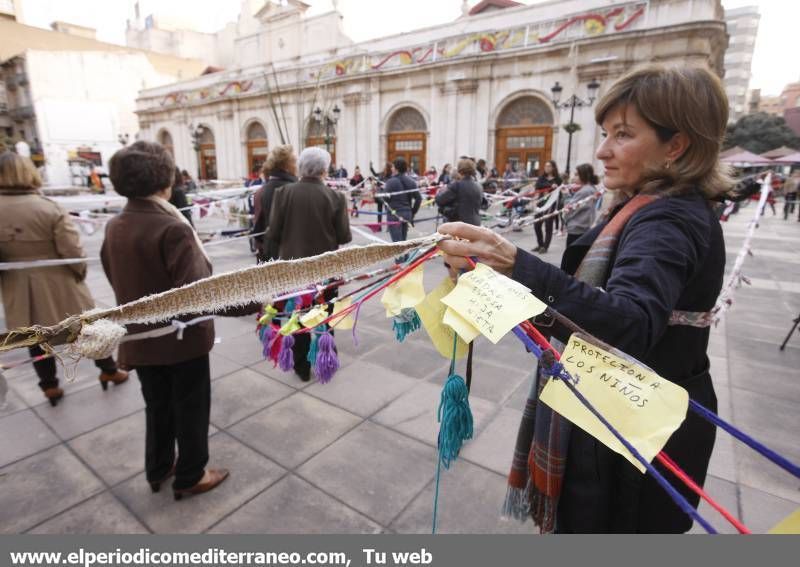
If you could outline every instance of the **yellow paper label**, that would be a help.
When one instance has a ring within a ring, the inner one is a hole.
[[[438,353],[443,357],[450,360],[453,350],[455,333],[452,328],[443,323],[443,318],[447,307],[440,301],[443,297],[452,291],[455,285],[450,278],[446,277],[442,282],[415,307],[422,324],[425,329]],[[462,358],[467,354],[468,346],[460,337],[456,342],[456,359]]]
[[[347,314],[347,315],[333,319],[329,324],[332,327],[338,330],[348,330],[353,328],[354,324],[354,320],[351,314]],[[333,317],[352,305],[352,299],[348,297],[334,302]]]
[[[686,390],[639,365],[626,360],[573,335],[563,353],[561,361],[568,372],[579,380],[576,387],[583,395],[648,461],[652,460],[686,417],[689,398]],[[560,380],[550,380],[542,391],[541,400],[564,417],[627,459],[642,472],[646,470],[639,462],[614,436],[600,420],[596,418]]]
[[[423,285],[423,266],[420,266],[393,284],[386,288],[380,302],[386,307],[386,314],[387,318],[399,315],[404,308],[413,308],[425,299],[425,291]]]
[[[458,283],[453,291],[441,300],[455,311],[465,320],[495,344],[515,326],[521,322],[545,311],[546,305],[533,296],[528,288],[497,272],[484,264],[478,264],[475,269],[459,277]]]
[[[451,308],[447,308],[444,314],[442,322],[454,330],[464,342],[471,343],[476,337],[480,335],[480,332]]]
[[[800,534],[800,507],[797,510],[784,519],[771,529],[769,530],[768,534]]]
[[[305,327],[312,328],[317,326],[328,317],[326,305],[316,305],[300,317],[300,323]]]

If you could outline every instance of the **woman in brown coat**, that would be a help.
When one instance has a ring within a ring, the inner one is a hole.
[[[79,258],[84,256],[78,231],[67,213],[58,204],[40,194],[41,180],[32,162],[28,159],[8,151],[0,154],[0,261],[7,262],[33,261],[64,258]],[[0,272],[0,281],[7,328],[14,328],[36,324],[50,326],[59,322],[68,316],[93,308],[94,304],[84,280],[88,271],[85,262],[66,265],[8,270]],[[53,406],[65,393],[58,385],[55,362],[51,357],[33,363],[40,387]],[[117,367],[112,357],[95,361],[101,372],[99,379],[105,390],[110,381],[117,384],[127,381],[128,374]],[[29,349],[32,357],[45,354],[38,345]]]

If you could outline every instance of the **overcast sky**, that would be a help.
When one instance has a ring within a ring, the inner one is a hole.
[[[796,56],[798,49],[798,23],[800,19],[800,0],[723,0],[723,5],[728,8],[752,5],[759,6],[761,18],[753,61],[751,88],[761,88],[763,94],[779,94],[785,84],[800,80],[800,57]],[[344,16],[344,31],[356,42],[452,21],[460,14],[462,0],[339,0],[338,7]],[[100,40],[124,44],[125,20],[133,14],[133,0],[24,0],[23,7],[24,23],[47,28],[52,20],[61,20],[96,28]],[[215,31],[227,22],[235,20],[239,12],[240,2],[236,0],[201,2],[197,0],[139,0],[143,15],[156,11],[183,16],[201,31]],[[310,14],[322,13],[332,8],[332,0],[304,0],[311,5]],[[522,0],[529,5],[540,0]],[[475,5],[478,0],[471,0],[469,5]]]

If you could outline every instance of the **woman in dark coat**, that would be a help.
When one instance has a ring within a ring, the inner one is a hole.
[[[253,230],[255,234],[267,231],[275,192],[278,188],[290,183],[296,182],[297,158],[291,145],[279,145],[272,149],[264,165],[263,174],[267,179],[266,183],[256,192],[254,199],[255,207],[254,216],[256,220]],[[257,256],[259,262],[265,262],[279,258],[278,243],[267,239],[266,235],[255,237],[258,252]]]
[[[180,169],[176,167],[171,196],[169,202],[179,210],[189,222],[191,226],[193,226],[191,210],[189,206],[182,174]]]
[[[545,162],[544,173],[537,180],[535,186],[535,194],[537,197],[547,197],[562,184],[562,180],[559,174],[557,166],[553,160]],[[537,247],[532,251],[543,253],[547,252],[551,242],[554,224],[557,217],[550,217],[542,221],[534,223],[534,230],[537,241]],[[553,212],[558,206],[558,200],[553,205],[546,210],[536,215],[537,218]],[[544,235],[542,229],[544,224]]]
[[[447,187],[440,189],[435,198],[436,203],[445,219],[449,222],[459,221],[477,226],[481,224],[480,208],[483,198],[483,191],[480,185],[475,180],[476,167],[473,161],[469,159],[461,159],[456,167],[460,177],[458,181],[450,183]]]
[[[717,160],[728,117],[728,101],[718,78],[705,69],[651,67],[626,75],[610,88],[596,106],[596,118],[607,137],[596,152],[605,167],[605,186],[618,197],[605,220],[583,235],[565,253],[560,270],[487,230],[458,224],[442,225],[440,232],[469,240],[441,242],[448,261],[458,269],[467,265],[463,256],[474,256],[530,288],[534,295],[600,339],[637,358],[661,375],[686,389],[692,399],[715,412],[717,406],[706,353],[709,338],[708,317],[720,291],[724,274],[725,250],[722,232],[710,203],[731,187]],[[555,513],[555,531],[571,533],[680,533],[689,530],[693,521],[676,506],[650,475],[642,475],[626,460],[577,427],[571,428],[560,492],[547,495]],[[663,449],[698,483],[703,485],[715,438],[715,428],[690,412]],[[668,477],[695,507],[700,499],[667,473]],[[564,342],[570,333],[557,325],[547,331]],[[600,264],[593,282],[585,274]],[[533,493],[542,494],[535,480]],[[542,515],[534,515],[541,526]]]

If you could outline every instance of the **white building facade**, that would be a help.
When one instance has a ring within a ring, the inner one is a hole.
[[[751,75],[751,66],[760,18],[758,6],[748,6],[725,11],[725,18],[729,39],[729,45],[724,57],[725,79],[725,86],[729,101],[730,109],[730,121],[734,122],[740,117],[748,113],[749,107],[749,86]]]
[[[597,80],[600,94],[617,78],[636,65],[648,62],[706,66],[721,74],[727,39],[720,0],[659,0],[622,2],[611,0],[556,0],[535,5],[513,7],[464,16],[449,24],[277,61],[263,59],[261,63],[141,92],[137,112],[143,137],[168,144],[180,166],[200,173],[201,177],[240,178],[258,164],[269,146],[286,141],[298,149],[310,145],[328,146],[337,164],[365,169],[372,161],[378,171],[386,161],[402,154],[418,170],[455,162],[460,154],[483,158],[501,170],[507,162],[524,171],[540,170],[545,160],[554,159],[562,170],[567,161],[569,109],[560,111],[552,102],[552,87],[558,82],[563,88],[562,101],[574,94],[586,101],[588,83]],[[595,163],[594,152],[601,138],[590,107],[576,108],[569,161],[573,167],[582,162]],[[288,31],[303,24],[302,9],[291,3],[282,7],[281,26]],[[282,36],[271,32],[275,22],[263,17],[264,35],[277,43]],[[338,122],[325,126],[324,116],[333,117],[338,108]],[[318,108],[323,121],[314,118]]]

